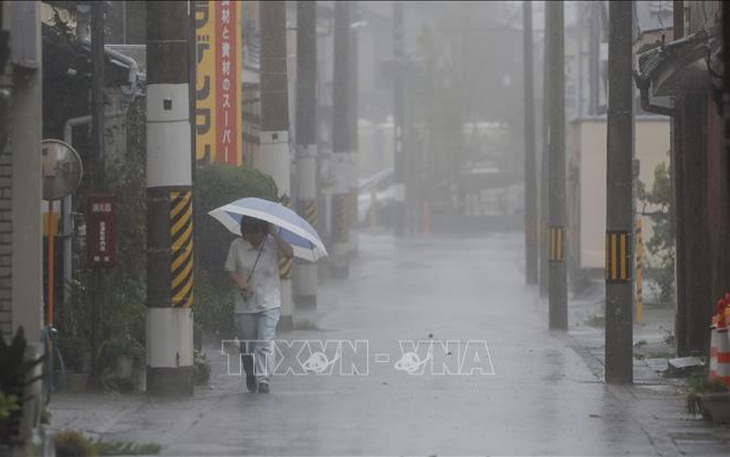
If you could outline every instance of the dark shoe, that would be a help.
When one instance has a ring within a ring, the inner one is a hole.
[[[268,394],[270,391],[270,387],[268,383],[260,383],[258,386],[258,392]]]
[[[243,354],[242,357],[243,368],[246,375],[246,385],[249,392],[257,392],[257,384],[256,379],[254,374],[253,357],[249,354]]]
[[[251,375],[246,375],[246,385],[249,392],[256,392],[257,390],[257,385],[255,376]]]

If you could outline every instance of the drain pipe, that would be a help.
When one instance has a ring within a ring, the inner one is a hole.
[[[126,95],[132,98],[132,100],[137,93],[139,84],[138,78],[139,70],[139,66],[136,60],[120,52],[106,46],[105,47],[105,53],[114,59],[128,66],[129,67],[128,80],[130,91]],[[88,46],[90,49],[91,43],[90,38],[86,36],[82,36],[79,40],[84,46]]]
[[[71,292],[70,285],[73,279],[72,266],[72,242],[73,238],[72,217],[72,207],[73,199],[72,195],[69,195],[62,200],[61,214],[61,218],[63,229],[63,272],[64,276],[63,299],[64,304],[69,303]],[[69,119],[64,123],[64,141],[73,147],[73,128],[84,125],[88,125],[91,121],[91,114]],[[126,115],[126,111],[119,110],[107,112],[105,116],[107,119],[120,117]]]

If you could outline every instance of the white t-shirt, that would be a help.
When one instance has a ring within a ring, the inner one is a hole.
[[[249,287],[253,292],[252,300],[246,301],[237,286],[234,285],[234,300],[236,313],[253,313],[281,307],[279,270],[278,263],[278,250],[275,240],[267,234],[259,259],[249,283]],[[254,265],[259,249],[254,247],[247,241],[242,238],[237,238],[231,243],[225,265],[225,270],[229,272],[236,272],[242,279],[247,279]]]

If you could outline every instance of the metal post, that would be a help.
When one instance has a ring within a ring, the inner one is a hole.
[[[523,1],[523,24],[524,29],[523,40],[524,80],[524,125],[525,131],[524,135],[525,147],[524,177],[525,183],[525,215],[524,222],[525,240],[526,284],[537,284],[538,265],[537,260],[537,184],[535,150],[534,113],[533,53],[532,24],[532,5],[530,1]]]
[[[633,267],[632,237],[633,227],[633,184],[632,161],[634,142],[633,116],[632,47],[632,2],[611,2],[609,6],[609,80],[608,118],[607,205],[606,248],[605,377],[608,384],[627,384],[633,381],[633,285],[631,272]]]
[[[92,102],[91,123],[92,149],[94,158],[92,172],[92,188],[96,191],[105,190],[105,144],[104,139],[105,123],[103,94],[104,74],[104,2],[94,2],[91,6],[91,43],[92,65],[93,69],[91,95]],[[94,384],[98,384],[98,379],[101,374],[99,363],[97,359],[98,350],[103,339],[104,305],[104,275],[102,269],[97,266],[92,272],[93,315],[92,344],[92,355]]]
[[[393,35],[395,70],[394,97],[394,176],[396,193],[392,219],[396,236],[403,237],[405,229],[405,196],[404,185],[405,171],[404,130],[405,86],[404,23],[403,2],[396,0],[393,4]]]
[[[261,33],[261,116],[260,149],[254,157],[254,167],[272,176],[277,186],[280,196],[284,197],[285,203],[291,195],[288,96],[286,30],[286,1],[267,1],[260,4]],[[292,259],[280,259],[279,270],[281,282],[281,306],[279,326],[283,330],[291,330],[293,323],[293,312],[291,279]]]
[[[192,314],[194,271],[193,272],[191,136],[188,35],[191,12],[186,2],[163,1],[147,3],[147,228],[147,391],[155,395],[192,395],[194,390],[193,342],[193,318]]]
[[[547,2],[546,6],[549,46],[550,85],[549,96],[550,122],[548,131],[549,145],[549,295],[549,329],[567,330],[567,276],[565,248],[566,206],[565,157],[565,108],[564,85],[564,20],[563,16],[564,6],[562,2]]]
[[[297,3],[297,70],[296,111],[296,135],[297,153],[296,157],[297,183],[297,210],[313,227],[317,226],[318,211],[317,204],[317,137],[317,100],[316,96],[317,66],[316,20],[317,12],[316,1],[306,0]],[[295,266],[293,279],[294,301],[298,308],[315,308],[317,303],[317,265],[310,263],[302,263]]]
[[[350,20],[351,2],[336,2],[334,8],[335,19],[334,28],[333,98],[333,132],[332,136],[333,150],[331,165],[334,178],[331,219],[334,244],[332,264],[332,273],[334,277],[345,278],[349,276],[348,248],[351,219],[354,215],[349,213],[348,201],[353,183],[356,179],[355,172],[355,159],[351,149],[350,123],[348,117],[351,112],[348,106],[350,97],[350,39],[351,35]]]

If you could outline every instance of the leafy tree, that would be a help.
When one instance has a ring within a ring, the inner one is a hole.
[[[653,225],[653,235],[645,245],[647,250],[656,260],[656,266],[647,269],[656,282],[660,293],[659,299],[663,302],[670,302],[673,296],[675,281],[675,244],[673,199],[671,178],[669,168],[666,163],[662,162],[654,170],[654,180],[651,190],[647,191],[645,184],[639,180],[637,187],[637,198],[643,205],[641,213],[652,218]],[[653,211],[647,212],[647,207],[651,207]]]

